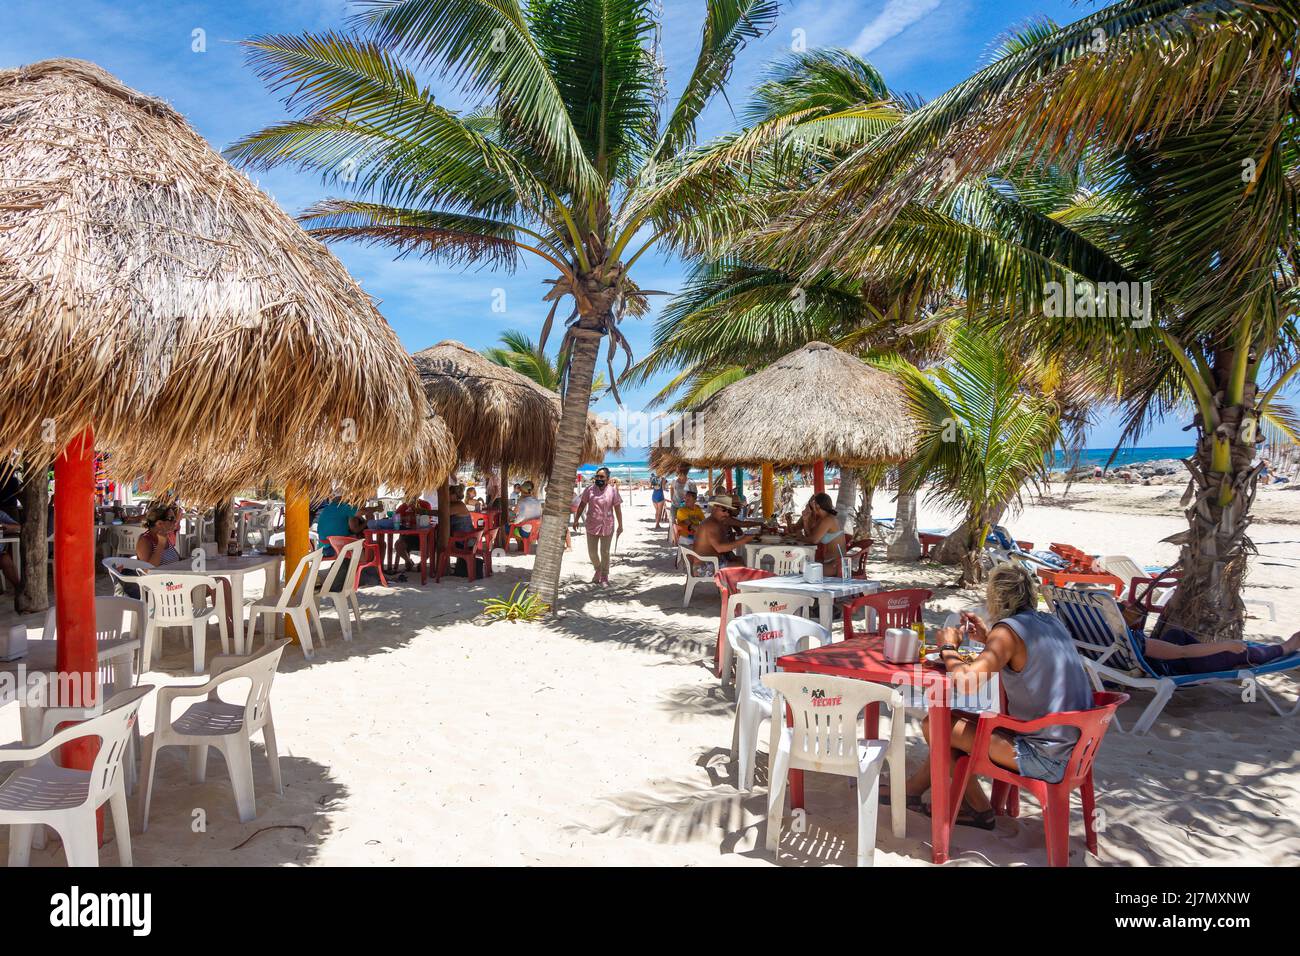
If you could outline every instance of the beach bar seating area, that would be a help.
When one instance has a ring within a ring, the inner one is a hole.
[[[1049,868],[1037,900],[1010,896],[1020,913],[1098,910],[1061,881],[1098,867],[1291,866],[1300,860],[1300,518],[1300,158],[1299,7],[1241,2],[1097,4],[1072,25],[924,3],[825,12],[815,45],[780,2],[346,0],[340,11],[181,5],[223,32],[220,46],[194,28],[191,62],[142,44],[180,22],[171,8],[131,21],[106,0],[85,0],[86,19],[21,4],[13,46],[42,51],[0,70],[0,858],[35,881],[37,867],[707,867],[893,867],[903,891],[938,867]],[[166,897],[170,916],[204,902],[243,917],[258,887],[221,877],[222,893]],[[922,892],[923,901],[998,900],[998,886]],[[926,37],[925,71],[897,52]]]

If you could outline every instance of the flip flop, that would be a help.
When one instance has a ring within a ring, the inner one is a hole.
[[[921,796],[908,795],[907,794],[905,804],[908,810],[929,815]],[[880,792],[879,799],[881,804],[887,806],[891,805],[891,795],[890,791]]]
[[[996,812],[992,809],[976,812],[963,805],[954,824],[958,826],[965,826],[990,831],[996,829]],[[909,797],[908,809],[915,809],[928,817],[931,816],[930,808],[926,806],[913,807],[911,802],[914,798],[920,805],[920,798]]]

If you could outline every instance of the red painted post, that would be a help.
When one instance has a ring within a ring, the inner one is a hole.
[[[825,493],[825,463],[822,459],[814,464],[814,491],[818,494]]]
[[[81,699],[59,700],[62,706],[92,707],[99,696],[94,596],[94,464],[93,431],[89,427],[70,442],[55,462],[54,575],[57,634],[56,656],[60,690]],[[99,744],[90,738],[66,744],[60,754],[62,764],[69,768],[91,770]]]

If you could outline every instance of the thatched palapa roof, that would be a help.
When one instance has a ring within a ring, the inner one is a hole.
[[[912,452],[913,428],[902,387],[895,377],[825,343],[813,342],[773,362],[765,368],[720,390],[674,424],[652,455],[653,466],[667,472],[686,462],[696,467],[756,467],[768,462],[779,468],[810,466],[822,461],[849,468],[903,460]]]
[[[460,459],[491,469],[503,464],[529,474],[550,474],[561,407],[559,396],[514,370],[497,364],[459,342],[446,340],[412,355],[431,407],[445,421],[456,441]],[[621,437],[616,426],[588,412],[587,432],[582,462],[600,463],[607,452],[621,449]]]
[[[85,426],[94,426],[97,448],[111,453],[110,468],[119,478],[147,472],[157,487],[174,486],[189,498],[210,500],[236,490],[252,475],[302,482],[322,494],[337,481],[350,494],[381,482],[419,488],[438,481],[452,465],[449,439],[439,422],[426,423],[427,407],[415,370],[394,332],[338,260],[214,150],[167,104],[132,90],[95,65],[77,60],[51,60],[0,73],[0,351],[7,363],[0,381],[0,454],[18,448],[30,461],[48,461]]]

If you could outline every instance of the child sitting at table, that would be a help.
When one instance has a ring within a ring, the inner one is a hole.
[[[683,504],[677,509],[675,516],[676,527],[679,543],[689,547],[694,543],[696,532],[705,519],[704,513],[698,504],[696,489],[692,488],[685,492]]]

